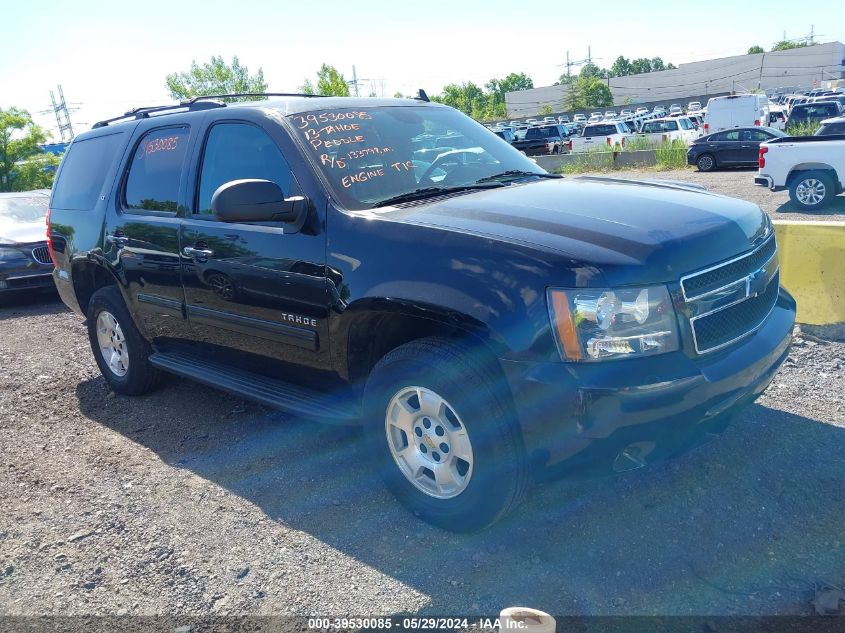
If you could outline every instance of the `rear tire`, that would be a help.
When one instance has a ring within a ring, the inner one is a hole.
[[[835,195],[834,184],[829,175],[821,171],[808,171],[800,173],[793,178],[789,187],[790,199],[803,210],[811,211],[826,206]]]
[[[518,505],[526,495],[529,482],[528,467],[521,436],[507,396],[506,386],[490,365],[484,352],[467,345],[440,338],[428,338],[408,343],[388,353],[374,368],[368,380],[365,393],[365,435],[367,450],[386,485],[405,507],[424,520],[444,529],[462,532],[480,530],[494,523]]]
[[[703,154],[699,156],[696,162],[698,169],[703,172],[708,172],[714,170],[716,166],[716,162],[714,157],[710,154]]]
[[[160,381],[161,373],[149,363],[149,357],[152,353],[152,348],[136,327],[125,305],[122,295],[116,287],[112,286],[97,290],[90,300],[87,313],[87,321],[90,344],[98,367],[111,388],[116,392],[126,395],[140,395],[152,391]]]

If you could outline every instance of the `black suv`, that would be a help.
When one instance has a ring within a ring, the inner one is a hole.
[[[610,470],[633,469],[725,426],[734,411],[758,397],[788,353],[795,314],[794,300],[780,287],[775,239],[769,219],[754,205],[678,184],[625,182],[596,178],[564,179],[547,173],[496,135],[452,108],[420,100],[287,96],[235,104],[202,97],[177,106],[134,110],[76,137],[61,164],[51,198],[49,223],[55,282],[65,303],[86,315],[92,350],[104,377],[117,393],[148,393],[165,374],[177,374],[302,416],[365,427],[360,459],[369,458],[401,502],[424,518],[447,529],[472,530],[491,524],[519,502],[531,481],[583,464]]]

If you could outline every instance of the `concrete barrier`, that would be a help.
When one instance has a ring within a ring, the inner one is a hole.
[[[656,150],[636,150],[634,151],[625,151],[615,153],[614,160],[614,167],[654,166],[657,162],[656,157]]]
[[[845,222],[819,221],[774,221],[776,236],[777,234],[781,282],[797,300],[797,321],[804,324],[823,325],[845,323]]]

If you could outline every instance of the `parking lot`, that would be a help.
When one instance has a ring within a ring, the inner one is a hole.
[[[457,535],[436,530],[403,511],[359,461],[357,434],[286,416],[175,377],[150,397],[130,398],[111,394],[93,361],[82,320],[55,300],[47,299],[0,307],[0,518],[0,609],[6,614],[155,613],[354,614],[427,613],[431,614],[496,613],[505,606],[524,603],[557,614],[810,614],[814,584],[845,582],[845,344],[799,338],[783,369],[765,394],[721,438],[681,458],[622,475],[599,479],[564,480],[541,486],[515,514],[481,534]]]
[[[621,170],[616,172],[589,174],[593,175],[627,179],[656,179],[679,180],[703,185],[711,192],[743,199],[757,204],[775,220],[812,220],[845,221],[845,196],[837,196],[822,212],[813,214],[801,211],[790,201],[788,191],[772,192],[764,187],[754,184],[754,177],[757,173],[757,169],[728,169],[710,172],[701,172],[690,166],[690,169],[663,171],[655,169],[631,170]]]

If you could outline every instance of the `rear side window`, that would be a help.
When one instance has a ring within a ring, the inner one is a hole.
[[[180,184],[189,135],[188,127],[172,127],[154,130],[146,134],[136,148],[127,176],[124,197],[125,208],[131,211],[157,211],[176,212],[178,201]]]
[[[93,209],[102,192],[106,177],[115,159],[117,153],[123,146],[124,134],[117,133],[108,135],[74,141],[66,153],[52,194],[51,207],[56,209],[87,210]]]

